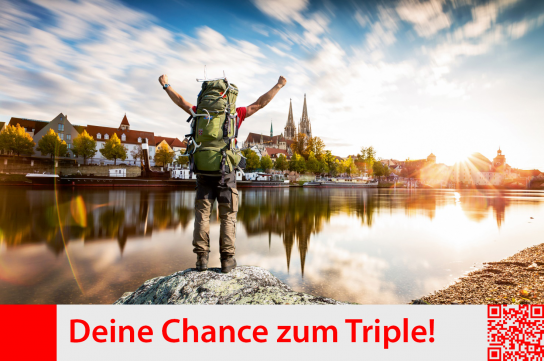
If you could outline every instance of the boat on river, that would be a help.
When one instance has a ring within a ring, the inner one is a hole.
[[[237,188],[274,188],[289,187],[289,181],[285,179],[283,175],[281,174],[255,173],[247,173],[237,172]]]
[[[313,188],[378,188],[378,180],[367,180],[367,181],[355,179],[339,179],[337,180],[317,180],[304,183],[302,187]]]

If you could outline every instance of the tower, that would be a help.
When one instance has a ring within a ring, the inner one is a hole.
[[[123,130],[128,130],[130,129],[130,125],[127,118],[126,113],[125,114],[120,125],[120,129]]]
[[[296,131],[296,127],[293,119],[292,102],[290,98],[290,104],[289,108],[288,119],[286,125],[284,129],[285,133],[285,138],[289,140],[291,140],[295,137]]]
[[[304,98],[303,111],[301,119],[299,125],[299,132],[304,134],[309,138],[313,137],[312,136],[311,125],[310,120],[308,115],[306,98],[306,94],[304,94]]]
[[[499,150],[497,151],[497,155],[493,160],[493,168],[494,166],[495,170],[500,171],[504,170],[504,167],[506,163],[505,155],[503,155],[501,150],[499,146]]]
[[[270,136],[271,137],[273,137],[273,128],[272,121],[271,121]]]

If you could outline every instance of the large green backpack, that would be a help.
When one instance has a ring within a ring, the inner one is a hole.
[[[235,141],[238,131],[236,121],[236,102],[238,90],[234,84],[230,84],[224,79],[207,81],[202,84],[202,88],[197,101],[197,109],[192,124],[192,134],[197,147],[193,143],[193,150],[188,149],[192,154],[190,158],[191,169],[194,173],[215,176],[222,176],[233,171],[238,165],[241,158],[240,154],[236,149]]]

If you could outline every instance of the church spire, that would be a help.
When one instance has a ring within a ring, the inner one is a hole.
[[[299,130],[300,132],[306,134],[310,139],[312,136],[310,120],[308,114],[306,98],[306,94],[304,94],[303,112],[302,115],[300,122]]]
[[[273,125],[271,120],[270,136],[273,137]]]
[[[290,103],[288,116],[287,123],[284,129],[285,133],[285,138],[288,139],[293,139],[296,133],[296,128],[293,117],[292,102],[290,98]]]
[[[306,99],[306,94],[304,94],[304,100],[303,109],[302,120],[303,122],[308,120],[307,106]]]

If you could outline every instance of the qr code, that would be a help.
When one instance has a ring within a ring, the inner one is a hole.
[[[488,339],[488,361],[507,361],[512,360],[535,361],[544,361],[544,305],[488,305],[488,319],[487,323]]]

